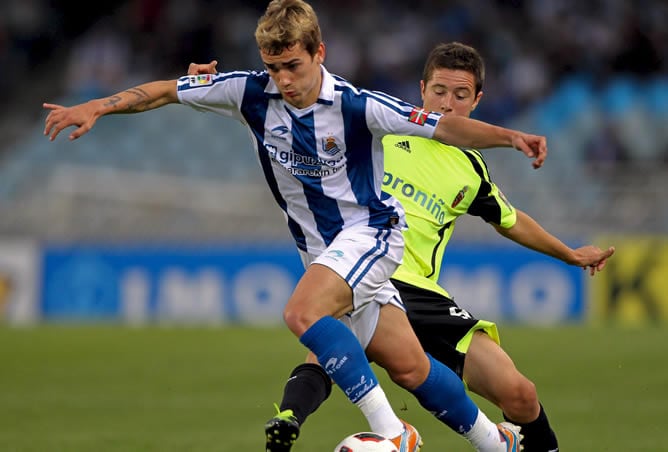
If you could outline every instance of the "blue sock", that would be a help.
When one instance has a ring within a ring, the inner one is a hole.
[[[327,373],[344,392],[349,399],[354,403],[358,401],[372,389],[377,386],[378,382],[359,342],[352,332],[344,324],[330,316],[326,316],[317,321],[300,337],[300,341],[316,355],[320,363]]]
[[[424,408],[434,413],[435,417],[455,431],[461,433],[468,432],[474,424],[478,414],[478,408],[466,392],[463,383],[453,371],[427,354],[431,364],[430,372],[424,383],[412,392]]]

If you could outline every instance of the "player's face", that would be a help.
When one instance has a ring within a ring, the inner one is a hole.
[[[482,96],[482,92],[475,94],[475,78],[473,74],[467,71],[440,68],[433,71],[431,79],[426,83],[421,80],[421,91],[423,103],[423,107],[427,110],[438,112],[444,114],[449,114],[468,117],[475,108]]]
[[[284,49],[279,55],[271,55],[263,51],[259,52],[269,74],[277,86],[284,100],[295,107],[301,109],[316,103],[321,88],[322,76],[320,65],[324,60],[325,51],[322,42],[313,57],[303,48],[302,44],[298,43],[291,47]]]

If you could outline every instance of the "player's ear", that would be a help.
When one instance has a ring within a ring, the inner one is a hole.
[[[326,53],[325,44],[321,42],[317,50],[315,55],[315,59],[318,64],[322,64],[324,61]]]
[[[476,96],[476,97],[471,107],[471,112],[473,112],[479,103],[483,95],[483,91],[480,91]]]
[[[426,85],[423,79],[420,82],[420,91],[421,99],[424,103],[425,93],[425,89]]]

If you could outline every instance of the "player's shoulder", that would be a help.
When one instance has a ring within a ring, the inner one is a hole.
[[[408,141],[413,145],[417,147],[437,147],[442,144],[432,139],[427,138],[418,136],[387,134],[382,139],[383,143],[388,143],[388,144]]]
[[[449,147],[454,148],[461,153],[461,155],[465,157],[473,163],[478,163],[482,165],[487,166],[483,155],[480,151],[476,149],[464,148],[460,148],[453,146]]]
[[[214,79],[214,83],[225,81],[237,81],[244,84],[254,84],[262,87],[266,87],[270,80],[270,77],[267,71],[241,70],[234,71],[215,74]]]
[[[399,110],[404,110],[408,111],[415,106],[399,98],[382,91],[374,90],[354,85],[344,78],[337,75],[330,74],[334,85],[334,89],[351,98],[362,100],[371,108]]]
[[[454,147],[459,151],[462,158],[466,160],[475,171],[480,174],[481,177],[489,177],[487,164],[482,153],[478,150],[474,149],[470,149],[458,148]]]

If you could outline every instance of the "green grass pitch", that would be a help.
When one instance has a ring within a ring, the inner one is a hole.
[[[263,422],[273,414],[272,403],[280,400],[283,384],[293,366],[302,360],[306,352],[284,327],[255,329],[236,327],[221,328],[78,326],[45,326],[26,329],[0,328],[0,450],[6,452],[76,452],[263,451]],[[630,330],[609,328],[564,327],[539,329],[501,326],[502,341],[520,369],[536,383],[564,451],[590,452],[607,451],[668,451],[665,432],[668,396],[667,329]],[[328,452],[347,434],[368,429],[362,416],[335,387],[332,397],[306,423],[294,452]],[[382,371],[378,373],[398,414],[418,427],[425,440],[424,452],[471,450],[466,442],[422,410],[411,395],[391,384]],[[474,396],[492,420],[501,421],[499,410]]]

